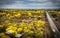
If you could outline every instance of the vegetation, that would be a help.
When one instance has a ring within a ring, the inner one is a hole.
[[[22,34],[21,38],[43,38],[44,33],[44,29],[45,21],[43,20],[44,14],[44,10],[0,10],[0,19],[1,17],[0,22],[0,37],[3,38],[10,38],[14,37],[18,34]]]

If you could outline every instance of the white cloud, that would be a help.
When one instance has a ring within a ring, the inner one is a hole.
[[[24,8],[28,7],[26,8],[31,7],[44,7],[53,6],[52,3],[53,2],[42,3],[43,4],[39,3],[34,3],[24,4],[23,1],[19,1],[21,2],[17,1],[16,3],[9,5],[1,6],[4,8],[21,8],[26,7]]]
[[[42,3],[29,3],[28,6],[37,7],[50,7],[54,6],[52,2],[48,2],[44,3],[40,4]]]
[[[46,2],[50,0],[29,0],[27,1],[38,2]]]
[[[0,8],[9,8],[10,9],[10,8],[18,8],[19,9],[19,8],[21,9],[24,8],[25,10],[26,8],[54,8],[55,7],[55,4],[52,3],[50,0],[28,0],[28,3],[27,0],[26,1],[14,1],[14,3],[10,4],[3,5],[2,7],[0,7]],[[44,3],[40,3],[40,2],[44,2]],[[56,6],[58,3],[56,3]],[[31,1],[32,1],[32,4]],[[30,3],[29,3],[30,2]],[[37,3],[36,2],[37,2]],[[39,3],[38,3],[39,2]]]
[[[22,3],[24,2],[22,1],[15,1],[15,3],[11,4],[7,4],[1,7],[2,8],[21,8],[26,7],[26,5]]]

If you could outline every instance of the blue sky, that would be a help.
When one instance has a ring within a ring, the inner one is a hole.
[[[0,8],[4,8],[15,9],[15,8],[18,9],[39,9],[44,8],[42,9],[46,8],[44,9],[49,8],[60,8],[60,3],[59,5],[60,1],[60,0],[0,0]]]

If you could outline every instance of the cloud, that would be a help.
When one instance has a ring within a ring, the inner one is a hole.
[[[46,2],[50,0],[29,0],[27,1],[38,2]]]
[[[0,3],[0,8],[10,8],[8,9],[13,8],[21,8],[19,9],[24,8],[56,8],[60,7],[60,3],[59,2],[55,2],[58,0],[54,1],[55,0],[51,1],[53,0],[1,0]]]
[[[49,2],[45,3],[41,3],[43,4],[39,3],[31,3],[27,5],[34,6],[42,7],[49,6],[53,6],[52,2]]]
[[[2,8],[17,8],[15,7],[19,8],[20,7],[21,8],[27,6],[25,5],[20,1],[21,2],[17,1],[15,3],[2,6]]]

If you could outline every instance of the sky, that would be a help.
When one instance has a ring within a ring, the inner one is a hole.
[[[60,1],[60,0],[0,0],[0,8],[2,8],[7,9],[5,8],[14,9],[47,9],[45,8],[49,9],[56,8],[60,8],[60,3],[59,5]]]

